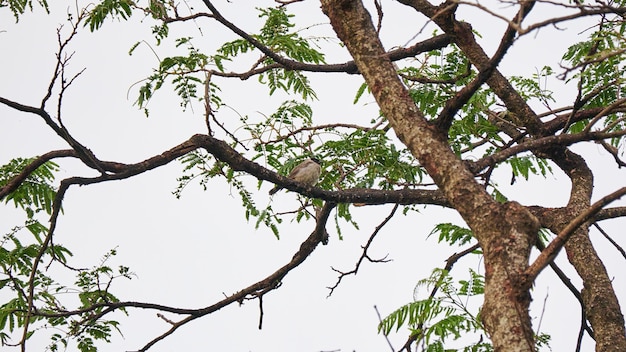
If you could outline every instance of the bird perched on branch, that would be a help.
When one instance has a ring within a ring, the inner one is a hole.
[[[291,171],[287,177],[300,183],[308,187],[314,186],[318,182],[321,172],[321,167],[320,160],[313,157],[306,160],[299,164]],[[274,194],[284,187],[277,185],[269,191],[270,196]]]

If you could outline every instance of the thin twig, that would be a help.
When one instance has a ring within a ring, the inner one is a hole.
[[[34,299],[35,281],[38,271],[38,266],[50,243],[57,224],[57,220],[61,209],[64,196],[71,183],[66,179],[61,181],[59,189],[56,194],[53,202],[52,211],[50,218],[50,226],[47,234],[35,258],[32,263],[28,285],[27,310],[24,319],[23,335],[20,344],[22,352],[26,352],[26,340],[28,340],[30,321],[34,311]]]
[[[374,309],[377,315],[379,322],[379,324],[382,323],[382,318],[380,313],[376,305],[374,305]],[[387,343],[391,350],[393,352],[395,351],[393,346],[390,341],[387,335],[383,334],[387,342]]]
[[[622,256],[626,259],[626,251],[616,242],[596,223],[594,222],[593,224],[606,239],[620,252]]]
[[[391,219],[395,214],[399,206],[398,204],[395,204],[392,210],[388,216],[378,225],[370,236],[366,244],[362,247],[363,251],[354,268],[347,272],[343,272],[337,269],[331,267],[332,270],[340,274],[335,284],[331,287],[326,287],[330,290],[327,297],[331,296],[336,288],[337,288],[344,277],[350,275],[356,275],[363,261],[367,258],[369,262],[378,263],[382,263],[390,261],[386,256],[381,259],[374,259],[370,258],[367,252],[371,244],[380,231]]]

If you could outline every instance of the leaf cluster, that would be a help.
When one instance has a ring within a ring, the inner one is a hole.
[[[312,47],[310,39],[303,38],[296,32],[292,31],[294,25],[291,21],[294,15],[287,13],[285,8],[269,8],[265,9],[259,8],[259,17],[265,19],[265,23],[258,34],[251,35],[254,39],[277,55],[281,55],[299,62],[305,62],[319,64],[324,62],[324,54]],[[306,75],[301,72],[284,68],[273,68],[261,73],[258,78],[259,82],[268,86],[270,96],[278,89],[298,94],[304,99],[317,99],[316,95]],[[256,47],[246,39],[238,39],[222,45],[218,50],[218,54],[214,58],[219,69],[223,71],[224,67],[222,61],[229,61],[242,54],[254,51]],[[269,65],[275,62],[271,57],[263,56],[262,64]]]
[[[406,324],[419,347],[420,345],[423,351],[452,351],[448,348],[444,347],[454,341],[465,345],[472,334],[477,337],[477,341],[455,349],[459,351],[493,351],[492,345],[483,341],[484,330],[478,313],[472,313],[468,303],[470,297],[479,296],[484,293],[484,277],[472,270],[469,271],[470,276],[469,280],[461,280],[455,283],[447,271],[442,269],[435,269],[429,277],[421,280],[416,284],[415,293],[416,300],[397,309],[382,320],[378,328],[379,332],[388,335],[393,330],[397,331]],[[438,293],[422,300],[417,298],[419,290],[431,290],[436,289]]]
[[[109,17],[126,20],[131,17],[133,9],[134,2],[130,0],[102,0],[95,5],[93,9],[89,13],[85,26],[89,25],[89,27],[92,32],[101,28],[108,16]]]
[[[566,78],[567,83],[578,79],[579,95],[574,109],[610,106],[624,97],[622,92],[626,87],[626,68],[623,63],[626,58],[626,44],[625,33],[626,27],[620,16],[612,20],[608,15],[600,24],[597,30],[592,33],[587,40],[579,42],[569,47],[561,59],[572,65],[573,69],[578,68],[572,76]],[[608,114],[601,122],[602,129],[608,132],[621,130],[626,127],[623,121],[623,112]],[[575,133],[582,131],[590,123],[590,119],[574,122],[570,127],[569,131]],[[611,138],[611,144],[615,147],[620,147],[622,138]]]
[[[511,167],[513,175],[511,182],[512,185],[515,181],[515,177],[522,176],[526,180],[528,180],[531,174],[540,175],[544,177],[549,173],[552,173],[552,169],[550,165],[546,159],[538,158],[533,155],[524,155],[522,156],[516,156],[511,158],[506,161]]]
[[[473,232],[469,229],[450,223],[439,223],[435,227],[428,236],[429,237],[435,234],[438,234],[438,242],[440,243],[444,241],[451,245],[456,244],[460,246],[472,242],[474,239]]]
[[[48,161],[37,168],[24,180],[16,190],[8,195],[4,200],[5,203],[12,201],[15,206],[24,210],[27,214],[28,218],[32,218],[35,214],[44,210],[47,214],[51,214],[53,202],[56,194],[56,188],[51,184],[55,181],[54,172],[58,171],[58,165],[52,161]],[[4,165],[0,166],[0,187],[4,186],[12,179],[21,173],[30,163],[34,161],[34,158],[17,158]]]
[[[52,351],[66,350],[71,340],[75,341],[79,351],[87,352],[96,351],[95,340],[110,341],[113,331],[119,332],[117,321],[102,319],[100,315],[106,307],[102,303],[120,302],[109,290],[113,280],[118,277],[131,278],[129,268],[121,266],[116,274],[104,261],[99,266],[89,270],[77,270],[77,280],[73,288],[58,283],[44,271],[38,269],[31,282],[30,277],[34,264],[34,260],[39,258],[39,253],[42,249],[39,243],[24,244],[18,237],[19,228],[15,228],[12,232],[4,236],[0,250],[0,290],[3,292],[12,291],[12,298],[0,305],[0,340],[4,345],[10,342],[12,333],[28,324],[37,328],[30,328],[27,338],[31,338],[40,328],[54,328],[57,332],[51,336],[51,343],[47,348]],[[55,245],[45,249],[45,254],[41,259],[48,258],[66,265],[68,256],[73,255],[66,247]],[[78,298],[80,305],[74,314],[59,314],[59,312],[69,312],[64,303],[70,296]],[[37,231],[36,238],[41,237],[41,231],[48,231],[42,226],[32,222],[24,226],[32,232]],[[114,249],[105,258],[115,255]],[[32,300],[29,292],[32,286]]]
[[[32,11],[34,2],[31,0],[0,0],[0,8],[8,7],[13,14],[15,18],[16,22],[18,22],[21,14],[22,16],[27,10]],[[44,9],[49,14],[49,8],[47,0],[37,0],[36,3]]]
[[[206,98],[203,87],[207,85],[210,92],[208,96],[209,102],[215,105],[217,110],[222,103],[221,99],[218,94],[220,90],[218,86],[208,80],[208,66],[213,63],[212,58],[204,54],[192,44],[192,38],[180,38],[176,40],[176,47],[186,46],[187,55],[173,56],[166,57],[160,61],[159,66],[145,81],[145,82],[139,89],[139,93],[136,103],[139,107],[144,109],[148,115],[146,106],[157,90],[161,89],[169,79],[174,87],[174,92],[178,95],[181,100],[180,106],[184,109],[188,108],[193,100],[202,100]]]

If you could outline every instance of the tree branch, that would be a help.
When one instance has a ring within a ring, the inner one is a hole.
[[[593,224],[596,229],[616,248],[625,259],[626,259],[626,251],[614,240],[596,223],[594,222]]]
[[[470,83],[465,86],[452,98],[448,100],[440,113],[434,123],[438,128],[447,133],[458,110],[469,101],[478,89],[490,78],[513,43],[515,36],[517,27],[530,12],[534,5],[533,1],[522,2],[519,10],[515,17],[515,21],[510,21],[509,26],[503,35],[499,46],[492,58],[483,66],[479,68],[479,73]],[[457,27],[463,28],[461,25]]]
[[[371,262],[386,262],[390,261],[386,259],[387,256],[381,259],[371,259],[367,252],[371,244],[380,231],[391,219],[395,214],[398,208],[398,204],[396,204],[390,213],[375,229],[364,246],[362,246],[363,251],[354,268],[347,272],[343,272],[337,269],[331,267],[331,269],[340,274],[335,284],[331,287],[326,287],[329,289],[329,293],[327,297],[329,297],[333,294],[334,290],[338,287],[344,277],[352,274],[356,275],[363,261],[366,259]]]
[[[30,175],[33,172],[39,167],[48,161],[56,158],[67,157],[78,157],[76,152],[72,149],[67,149],[65,150],[61,150],[51,151],[36,158],[29,164],[17,175],[10,180],[2,187],[0,187],[0,201],[9,194],[16,190]]]
[[[358,69],[354,61],[350,61],[342,64],[313,64],[300,62],[281,56],[240,28],[225,18],[212,3],[210,0],[203,0],[204,3],[212,13],[209,17],[213,18],[236,34],[247,41],[276,63],[254,69],[244,73],[226,73],[218,71],[211,72],[215,76],[237,77],[245,79],[272,69],[283,68],[290,70],[317,72],[343,72],[351,74],[358,74]],[[386,55],[393,61],[395,61],[414,56],[420,53],[442,48],[450,44],[452,37],[445,34],[433,37],[416,44],[408,48],[401,48],[389,51]]]
[[[569,237],[583,224],[589,220],[605,206],[610,203],[620,198],[626,194],[626,187],[623,187],[597,201],[586,210],[573,219],[541,253],[527,269],[524,274],[525,278],[524,286],[528,287],[532,286],[533,281],[544,268],[554,259]]]
[[[271,290],[275,289],[282,279],[293,269],[300,265],[315,249],[322,240],[325,225],[330,213],[336,204],[327,202],[322,209],[321,213],[316,225],[315,229],[311,234],[301,245],[299,249],[293,256],[291,261],[264,279],[253,284],[215,304],[205,308],[199,309],[188,317],[176,323],[166,332],[151,341],[138,351],[145,351],[159,341],[170,335],[180,327],[193,320],[214,312],[234,302],[241,302],[250,295],[256,296],[264,294]]]
[[[596,140],[601,140],[610,138],[619,137],[626,135],[626,130],[611,132],[583,132],[572,134],[567,134],[553,135],[530,140],[502,150],[478,160],[475,162],[468,162],[469,167],[473,173],[477,173],[487,167],[498,163],[504,161],[510,157],[525,151],[532,151],[551,146],[565,146],[574,144],[578,142]]]
[[[41,244],[39,251],[33,261],[28,282],[27,310],[24,319],[23,335],[20,344],[22,352],[26,352],[26,344],[29,334],[29,324],[34,311],[34,292],[35,286],[34,282],[38,273],[38,267],[44,254],[48,249],[49,244],[51,243],[53,234],[55,230],[59,214],[61,210],[62,202],[66,192],[71,184],[67,179],[61,182],[53,202],[52,211],[50,218],[50,226],[47,234],[44,240]]]

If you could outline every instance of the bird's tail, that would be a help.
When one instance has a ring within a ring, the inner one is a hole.
[[[277,186],[273,188],[269,191],[269,195],[273,195],[274,194],[283,188],[281,187]]]

